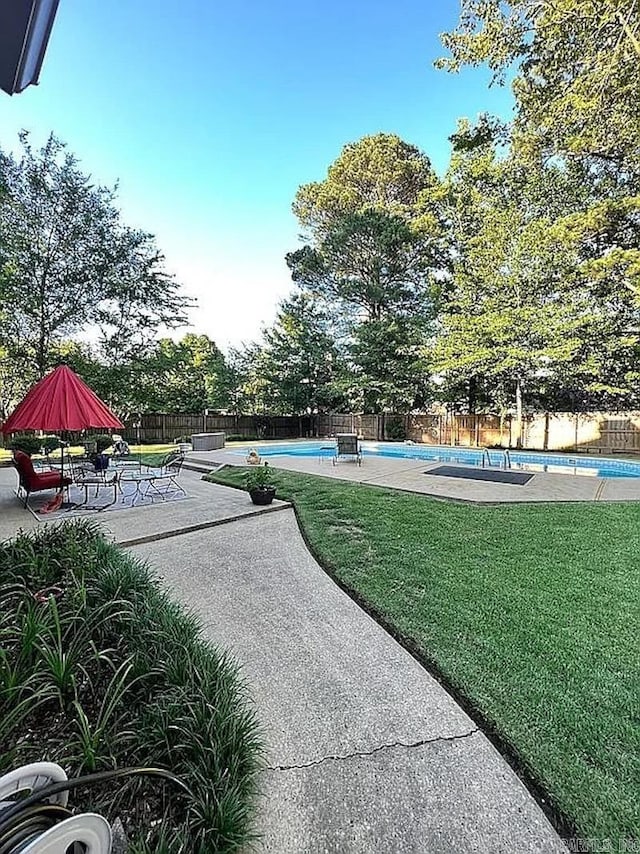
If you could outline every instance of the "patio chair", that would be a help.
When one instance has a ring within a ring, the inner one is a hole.
[[[181,494],[186,497],[186,491],[177,481],[185,456],[184,452],[172,451],[163,458],[159,467],[149,467],[139,472],[124,471],[119,482],[123,484],[134,484],[135,490],[132,500],[132,507],[138,502],[150,498],[152,502],[155,495],[164,500],[167,496]]]
[[[81,456],[65,455],[65,470],[69,471],[74,483],[82,485],[83,481],[88,478],[95,478],[105,481],[112,472],[108,471],[109,467],[109,458],[103,454],[92,453],[88,456]]]
[[[336,433],[336,443],[335,454],[333,460],[333,465],[336,465],[340,458],[353,458],[359,467],[362,463],[362,455],[357,434],[344,434]]]
[[[185,453],[178,451],[170,451],[163,459],[159,467],[150,469],[150,473],[153,477],[152,486],[152,490],[163,497],[174,492],[186,495],[186,490],[177,482],[185,457]],[[161,484],[160,488],[157,483]]]
[[[113,435],[112,438],[113,442],[112,449],[112,456],[115,458],[125,458],[130,456],[130,446],[120,435]]]
[[[18,472],[19,482],[19,488],[25,492],[24,507],[27,508],[29,495],[34,492],[49,490],[62,490],[70,485],[72,481],[70,477],[62,476],[61,472],[55,470],[36,473],[31,458],[22,451],[16,450],[13,456],[13,464]]]
[[[171,492],[179,492],[185,495],[187,494],[177,480],[180,474],[185,457],[184,451],[170,451],[163,459],[160,464],[160,468],[156,470],[156,479],[154,482],[154,489],[158,491],[157,485],[158,481],[165,481],[166,485],[162,491],[165,495]]]
[[[178,450],[172,450],[165,455],[158,466],[148,466],[149,470],[160,474],[164,474],[170,471],[177,475],[180,471],[185,458],[185,453]]]

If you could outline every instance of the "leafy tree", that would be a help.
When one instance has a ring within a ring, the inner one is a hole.
[[[462,0],[462,13],[457,30],[441,36],[451,55],[436,64],[455,72],[464,64],[489,64],[498,82],[504,82],[507,71],[515,70],[513,88],[517,103],[516,140],[527,148],[543,149],[547,154],[584,157],[637,172],[640,165],[640,101],[637,96],[640,72],[640,7],[635,0],[506,0]]]
[[[5,342],[14,356],[32,364],[32,378],[42,377],[51,363],[53,344],[95,324],[103,326],[104,343],[113,355],[130,351],[132,344],[154,332],[160,324],[178,326],[187,322],[183,312],[189,303],[178,292],[178,285],[164,272],[162,259],[151,236],[122,225],[113,190],[92,184],[62,142],[52,135],[39,151],[34,151],[25,132],[20,137],[22,152],[18,159],[4,154],[0,160],[0,183],[4,191],[0,199],[0,245],[2,249],[1,299],[5,322]]]
[[[525,393],[534,396],[555,375],[577,382],[596,367],[585,359],[584,345],[598,320],[588,290],[580,286],[577,248],[555,225],[556,219],[571,202],[570,178],[560,169],[552,165],[536,175],[511,158],[498,159],[494,143],[456,152],[444,184],[449,212],[448,220],[452,241],[451,281],[446,292],[440,334],[432,351],[435,367],[455,387],[463,378],[477,395],[478,385],[489,388],[492,400],[507,408],[515,402],[517,421],[521,425]]]
[[[352,409],[359,409],[366,412],[384,412],[404,413],[423,408],[428,403],[430,396],[429,372],[424,357],[425,328],[420,318],[394,316],[365,322],[359,325],[347,350],[352,369],[344,378],[343,387]]]
[[[562,175],[564,187],[554,193],[546,180],[539,181],[539,196],[546,199],[548,220],[547,245],[554,242],[560,255],[574,257],[568,279],[582,304],[575,316],[582,322],[573,357],[565,361],[563,370],[551,371],[532,393],[546,389],[547,400],[565,406],[568,398],[585,406],[631,406],[637,400],[640,282],[640,104],[636,95],[640,88],[640,8],[634,0],[561,0],[555,3],[526,0],[464,0],[458,29],[442,38],[451,55],[438,64],[453,71],[465,64],[487,63],[501,84],[512,74],[516,113],[512,129],[511,160],[535,176]],[[529,181],[527,201],[531,198],[532,185]]]
[[[438,181],[425,154],[392,134],[377,134],[347,146],[329,168],[326,180],[300,187],[293,208],[307,234],[308,244],[286,256],[295,283],[324,304],[345,356],[350,361],[349,372],[339,384],[351,404],[376,409],[387,407],[393,396],[388,394],[394,382],[407,389],[407,363],[411,361],[413,374],[417,364],[411,355],[423,340],[433,315],[437,289],[434,273],[441,262],[440,222],[424,199],[432,196]],[[404,392],[395,396],[411,408]]]
[[[12,411],[15,405],[26,393],[29,387],[29,377],[32,366],[23,358],[11,352],[8,348],[0,343],[0,424],[4,421]]]
[[[223,384],[226,368],[224,357],[213,341],[205,335],[188,334],[178,341],[167,338],[159,339],[131,358],[113,364],[108,362],[87,345],[72,341],[63,342],[55,348],[55,358],[68,364],[82,376],[96,392],[116,411],[127,420],[137,413],[158,412],[200,413],[207,408],[215,409],[226,405],[226,389]]]
[[[110,273],[113,282],[102,300],[94,308],[92,319],[98,329],[100,351],[103,358],[113,365],[122,364],[145,354],[161,329],[172,329],[188,323],[186,310],[192,305],[191,301],[180,294],[178,285],[164,269],[164,257],[157,247],[153,235],[123,226],[112,236],[109,259]]]
[[[400,216],[376,210],[347,214],[336,222],[314,248],[307,246],[286,256],[293,280],[315,296],[350,313],[351,317],[376,321],[392,315],[409,315],[424,310],[428,301],[431,285],[429,277],[433,262],[431,254],[425,250],[424,239]]]
[[[339,407],[341,400],[335,389],[335,382],[341,367],[340,358],[335,340],[329,328],[327,313],[312,296],[306,293],[297,293],[282,302],[274,324],[263,332],[264,345],[260,358],[260,364],[264,378],[271,386],[271,407],[283,414],[303,414],[307,412],[316,412]]]
[[[223,401],[221,384],[224,371],[224,357],[214,342],[205,335],[186,334],[179,342],[166,338],[158,340],[154,353],[149,360],[153,372],[160,387],[156,393],[162,398],[162,411],[173,412],[198,413],[208,408],[218,408]]]
[[[271,411],[271,398],[273,389],[266,375],[264,363],[264,351],[261,344],[255,343],[246,344],[241,348],[231,348],[227,356],[227,365],[226,390],[229,408],[237,415],[246,414],[257,416],[262,416]]]
[[[315,240],[321,239],[348,215],[375,210],[413,221],[421,194],[427,189],[437,184],[437,178],[426,155],[416,147],[402,140],[396,134],[378,133],[346,145],[337,159],[330,166],[325,180],[302,185],[297,192],[292,209],[304,229]]]

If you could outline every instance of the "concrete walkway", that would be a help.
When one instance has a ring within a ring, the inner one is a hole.
[[[247,518],[207,529],[131,547],[132,552],[152,562],[181,602],[203,619],[206,637],[231,649],[243,665],[266,735],[268,754],[257,830],[263,834],[256,850],[281,854],[445,854],[471,852],[490,854],[564,851],[562,843],[524,786],[476,726],[427,672],[328,578],[307,551],[291,509]]]

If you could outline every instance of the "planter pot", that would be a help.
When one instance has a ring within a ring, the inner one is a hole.
[[[275,497],[276,491],[275,487],[266,487],[248,490],[252,501],[255,505],[267,505],[271,503]]]

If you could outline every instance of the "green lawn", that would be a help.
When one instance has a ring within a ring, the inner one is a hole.
[[[425,497],[333,480],[278,471],[279,496],[293,501],[308,542],[323,565],[417,648],[515,753],[530,776],[541,785],[555,807],[575,822],[584,837],[611,838],[617,849],[621,839],[640,836],[640,707],[640,505],[635,503],[568,505],[480,507],[434,501]],[[237,485],[242,482],[243,470],[225,469],[209,479]]]

